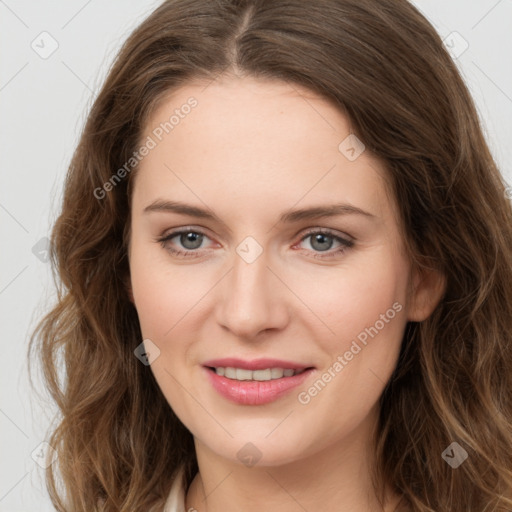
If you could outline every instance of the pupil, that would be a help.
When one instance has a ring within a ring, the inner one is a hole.
[[[196,233],[191,232],[181,235],[180,241],[186,249],[195,249],[201,246],[203,234]]]
[[[313,237],[312,247],[321,251],[330,249],[332,245],[333,241],[332,239],[333,238],[328,235],[320,234],[318,234]],[[317,244],[316,246],[314,245]]]

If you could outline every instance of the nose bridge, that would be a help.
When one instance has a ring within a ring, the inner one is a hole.
[[[218,310],[218,321],[239,337],[253,337],[263,330],[274,328],[282,328],[287,320],[285,299],[276,285],[273,273],[267,268],[268,262],[267,254],[260,248],[256,247],[253,241],[249,240],[239,245],[233,258],[233,267],[225,281],[221,300]]]

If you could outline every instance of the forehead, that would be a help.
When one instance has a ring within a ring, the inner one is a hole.
[[[253,139],[256,143],[265,140],[266,148],[274,140],[273,146],[288,141],[323,138],[327,132],[332,132],[335,142],[341,135],[350,133],[350,121],[328,100],[298,85],[276,80],[261,79],[252,77],[239,78],[233,77],[223,77],[212,82],[192,82],[172,91],[163,97],[154,113],[146,124],[145,133],[149,133],[163,123],[170,120],[173,113],[178,114],[172,122],[172,130],[176,140],[180,135],[188,137],[199,134],[205,143],[210,140],[229,142],[225,135],[236,135],[237,142],[242,142],[243,138],[247,138],[247,146]],[[196,104],[192,109],[187,106],[193,100]],[[279,138],[272,137],[277,131]]]
[[[386,207],[387,194],[384,188],[386,176],[383,164],[365,149],[355,160],[347,157],[347,137],[353,137],[349,119],[328,100],[298,85],[274,80],[224,77],[212,82],[192,82],[169,93],[160,103],[147,122],[141,140],[153,139],[154,147],[138,166],[136,190],[148,200],[159,194],[176,192],[187,187],[199,197],[242,199],[247,195],[248,204],[264,195],[276,204],[295,203],[302,197],[317,201],[344,200],[355,203],[374,203],[374,210],[381,210]]]

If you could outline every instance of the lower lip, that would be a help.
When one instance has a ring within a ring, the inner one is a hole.
[[[210,381],[217,392],[226,398],[236,403],[244,405],[260,405],[272,402],[283,396],[304,382],[314,370],[313,368],[308,369],[297,375],[266,381],[240,381],[217,375],[215,371],[205,367],[203,367],[207,374]]]

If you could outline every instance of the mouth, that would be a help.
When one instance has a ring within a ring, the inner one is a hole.
[[[220,376],[233,380],[240,381],[268,381],[292,377],[300,374],[308,370],[313,369],[313,367],[308,367],[299,369],[275,367],[271,367],[263,369],[253,370],[228,366],[226,367],[220,366],[216,367],[206,366],[206,368]]]
[[[203,364],[203,370],[214,390],[227,399],[240,405],[263,405],[277,400],[289,394],[295,388],[304,385],[309,378],[316,373],[316,368],[298,363],[273,359],[263,359],[248,361],[232,358],[226,358],[208,361]]]

